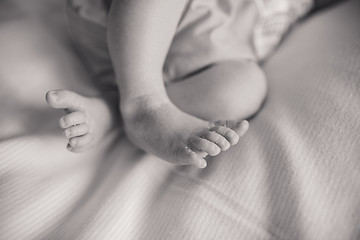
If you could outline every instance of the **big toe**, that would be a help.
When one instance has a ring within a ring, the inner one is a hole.
[[[82,96],[74,92],[66,90],[53,90],[46,93],[46,100],[49,105],[54,108],[59,109],[57,108],[67,109],[71,111],[74,111],[83,110],[85,103],[85,98]]]

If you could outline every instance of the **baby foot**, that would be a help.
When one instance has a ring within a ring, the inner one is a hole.
[[[114,116],[112,112],[104,99],[98,98],[93,98],[82,96],[74,92],[63,90],[55,90],[47,92],[46,96],[46,102],[52,107],[56,109],[64,109],[67,114],[62,117],[59,122],[61,128],[64,129],[64,134],[69,140],[67,147],[70,151],[77,152],[81,152],[97,144],[112,127],[114,123]]]
[[[170,102],[164,102],[158,101],[151,97],[141,97],[134,100],[129,101],[128,104],[122,105],[122,113],[126,132],[130,140],[143,149],[167,161],[182,165],[192,164],[200,168],[204,168],[207,164],[204,158],[208,155],[215,156],[221,152],[227,150],[238,142],[240,137],[244,135],[249,126],[247,121],[222,121],[213,123],[205,121],[185,113],[180,110]]]

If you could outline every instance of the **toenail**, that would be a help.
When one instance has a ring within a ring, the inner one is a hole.
[[[217,155],[221,152],[221,148],[219,146],[215,145],[212,147],[214,152],[216,153],[213,153]]]
[[[202,160],[200,164],[201,169],[202,168],[204,168],[208,165],[207,164],[205,160]]]
[[[62,117],[59,122],[61,127],[65,127],[66,123],[65,125],[65,121]]]
[[[53,99],[53,100],[57,101],[58,99],[58,97],[56,91],[52,91],[48,94],[50,94]]]

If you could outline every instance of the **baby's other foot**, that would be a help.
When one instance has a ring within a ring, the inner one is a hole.
[[[87,97],[83,96],[71,91],[63,90],[55,90],[47,92],[46,96],[46,102],[52,107],[56,109],[64,109],[67,114],[62,117],[59,122],[61,128],[64,129],[64,134],[69,140],[67,147],[70,151],[77,152],[81,152],[97,144],[114,125],[114,115],[110,108],[104,99]]]
[[[146,96],[130,100],[127,104],[122,104],[122,115],[124,119],[125,129],[128,136],[134,143],[143,149],[169,162],[181,165],[186,165],[191,164],[203,169],[207,164],[204,158],[208,155],[214,156],[218,155],[221,151],[225,151],[237,143],[240,137],[245,134],[248,128],[248,121],[231,121],[211,123],[192,116],[183,112],[170,102],[164,101],[158,101],[156,97],[150,97]]]

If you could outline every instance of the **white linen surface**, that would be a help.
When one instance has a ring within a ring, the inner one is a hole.
[[[26,240],[31,239],[206,239],[343,239],[360,239],[360,233],[360,66],[360,1],[347,1],[318,13],[296,26],[277,52],[265,66],[269,81],[269,94],[263,109],[250,122],[250,130],[237,146],[211,161],[206,169],[198,170],[191,167],[175,167],[140,151],[130,144],[123,135],[116,131],[97,148],[82,154],[69,153],[66,149],[66,141],[58,126],[58,119],[64,113],[48,108],[43,97],[48,89],[65,88],[89,95],[94,92],[64,30],[62,16],[55,7],[47,14],[43,5],[51,7],[50,1],[5,1],[0,4],[0,208],[0,239]]]

